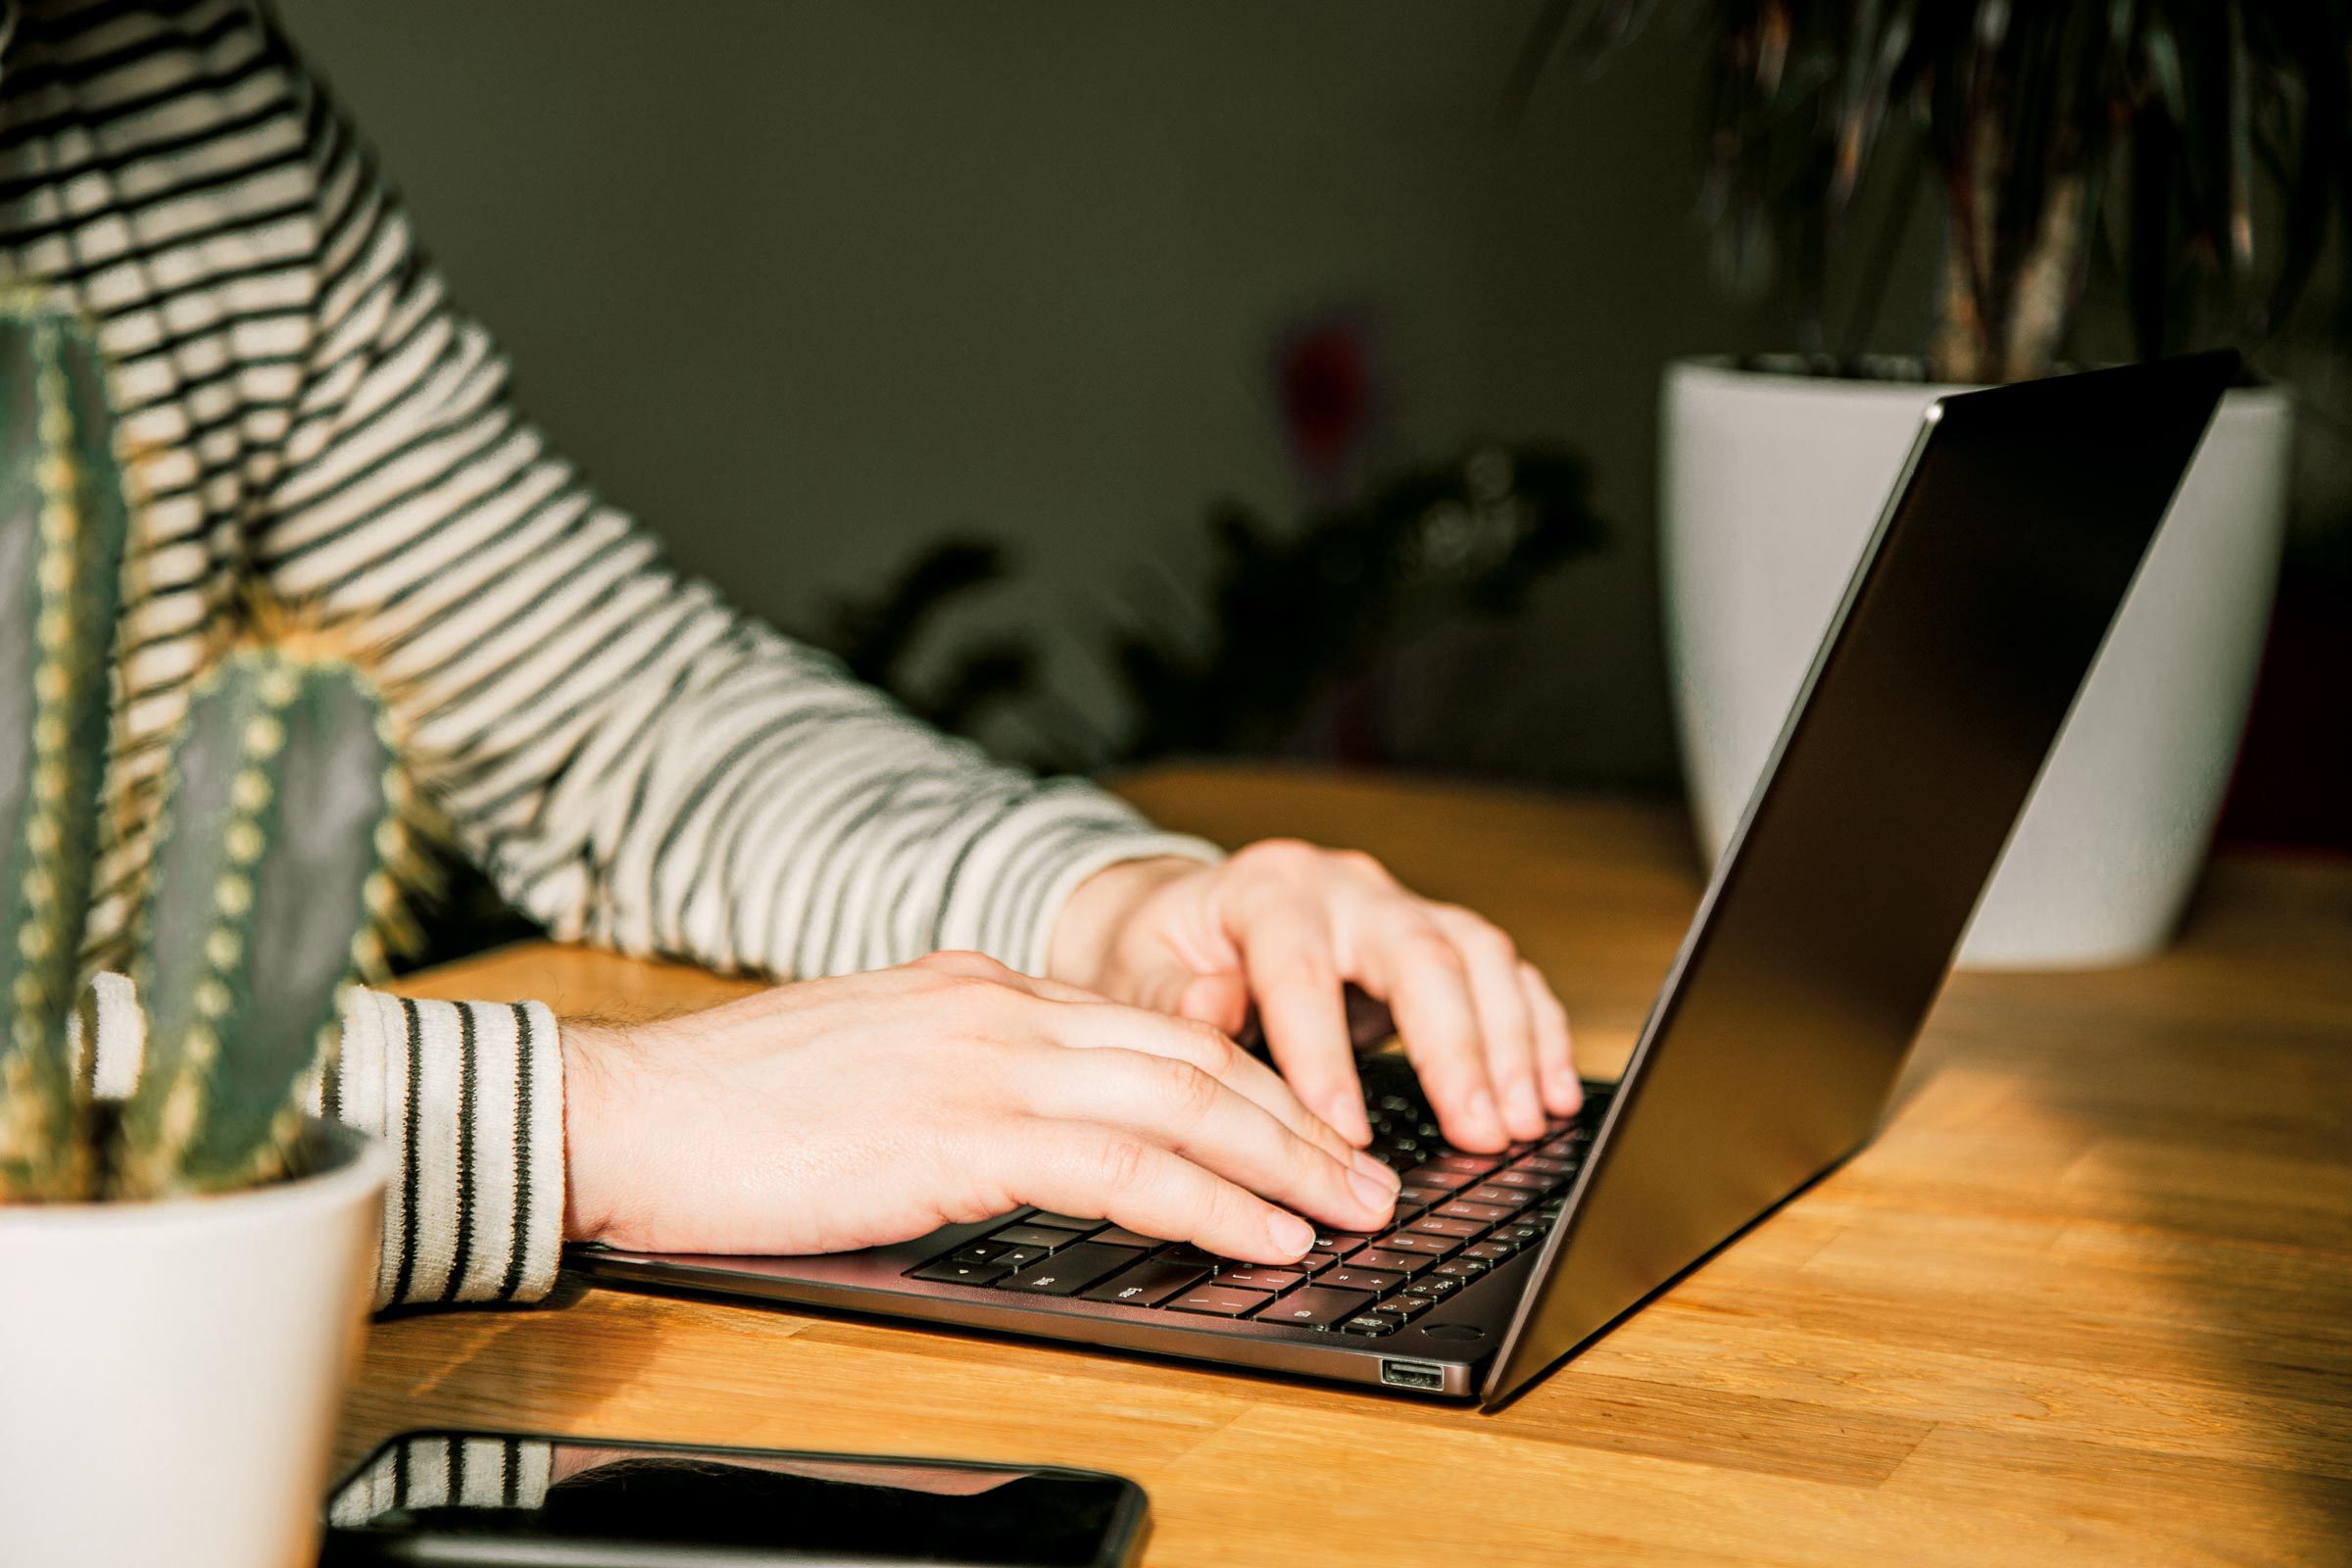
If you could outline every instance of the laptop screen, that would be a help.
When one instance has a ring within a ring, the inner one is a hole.
[[[1850,585],[1643,1032],[1613,1108],[1483,1392],[1496,1400],[1611,1322],[1867,1139],[2018,816],[2237,362],[2225,353],[1952,396],[1935,407]]]

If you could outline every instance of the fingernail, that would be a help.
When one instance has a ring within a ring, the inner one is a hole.
[[[1384,1193],[1384,1201],[1400,1190],[1401,1178],[1394,1168],[1366,1152],[1356,1152],[1351,1154],[1351,1163],[1354,1170],[1360,1174],[1371,1178],[1380,1184]]]
[[[1473,1092],[1467,1103],[1468,1118],[1476,1127],[1494,1127],[1498,1120],[1495,1103],[1490,1092],[1483,1087]]]
[[[1555,1070],[1548,1079],[1549,1097],[1559,1115],[1572,1115],[1582,1104],[1581,1085],[1572,1073]]]
[[[1396,1190],[1367,1175],[1358,1173],[1350,1176],[1350,1186],[1363,1206],[1376,1213],[1385,1214],[1392,1210]]]
[[[1540,1129],[1546,1118],[1533,1083],[1527,1080],[1521,1080],[1511,1086],[1506,1093],[1510,1119],[1515,1128]]]
[[[1269,1218],[1267,1225],[1268,1234],[1275,1248],[1287,1256],[1295,1257],[1302,1254],[1310,1249],[1314,1240],[1314,1229],[1304,1220],[1289,1212],[1277,1211]]]
[[[1348,1142],[1359,1147],[1370,1141],[1370,1128],[1360,1102],[1350,1095],[1334,1098],[1322,1112],[1324,1121]]]

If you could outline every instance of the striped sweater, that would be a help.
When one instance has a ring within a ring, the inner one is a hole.
[[[503,893],[560,936],[787,978],[884,966],[941,948],[979,949],[1024,970],[1042,967],[1054,916],[1075,884],[1105,864],[1152,854],[1205,854],[1081,782],[1036,780],[924,728],[840,671],[665,567],[653,538],[595,493],[510,403],[505,363],[484,330],[454,306],[367,153],[257,0],[0,0],[0,282],[48,289],[91,318],[107,367],[137,515],[119,648],[122,708],[107,786],[121,829],[102,860],[89,943],[95,964],[118,956],[150,848],[164,750],[210,642],[250,583],[346,634],[395,692],[413,772]],[[378,1302],[532,1298],[550,1286],[561,1241],[563,1092],[557,1022],[543,1005],[417,1004],[363,992],[346,1012],[341,1075],[318,1102],[391,1144],[401,1172],[388,1199]]]

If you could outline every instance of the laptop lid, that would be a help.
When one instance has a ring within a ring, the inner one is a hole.
[[[1618,1093],[1481,1392],[1491,1406],[1611,1323],[1867,1140],[2046,757],[2239,360],[2225,352],[1945,397],[1928,410],[1921,432],[1645,1025]]]

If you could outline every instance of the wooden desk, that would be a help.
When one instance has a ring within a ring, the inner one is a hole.
[[[2242,858],[2218,865],[2180,951],[2147,967],[2091,975],[1963,975],[1937,1007],[1886,1135],[1867,1152],[1497,1416],[1076,1350],[566,1285],[544,1310],[441,1312],[379,1325],[341,1435],[347,1459],[392,1429],[434,1423],[1090,1465],[1132,1474],[1153,1498],[1152,1564],[1965,1563],[2352,1562],[2352,867]],[[1623,1058],[1695,898],[1698,875],[1678,814],[1656,808],[1254,771],[1182,771],[1139,779],[1129,792],[1162,820],[1229,842],[1280,832],[1374,849],[1411,885],[1489,909],[1552,976],[1577,1018],[1584,1061],[1612,1071]],[[715,1000],[737,988],[690,970],[531,946],[422,977],[418,994],[541,998],[555,1006],[650,1013]]]

